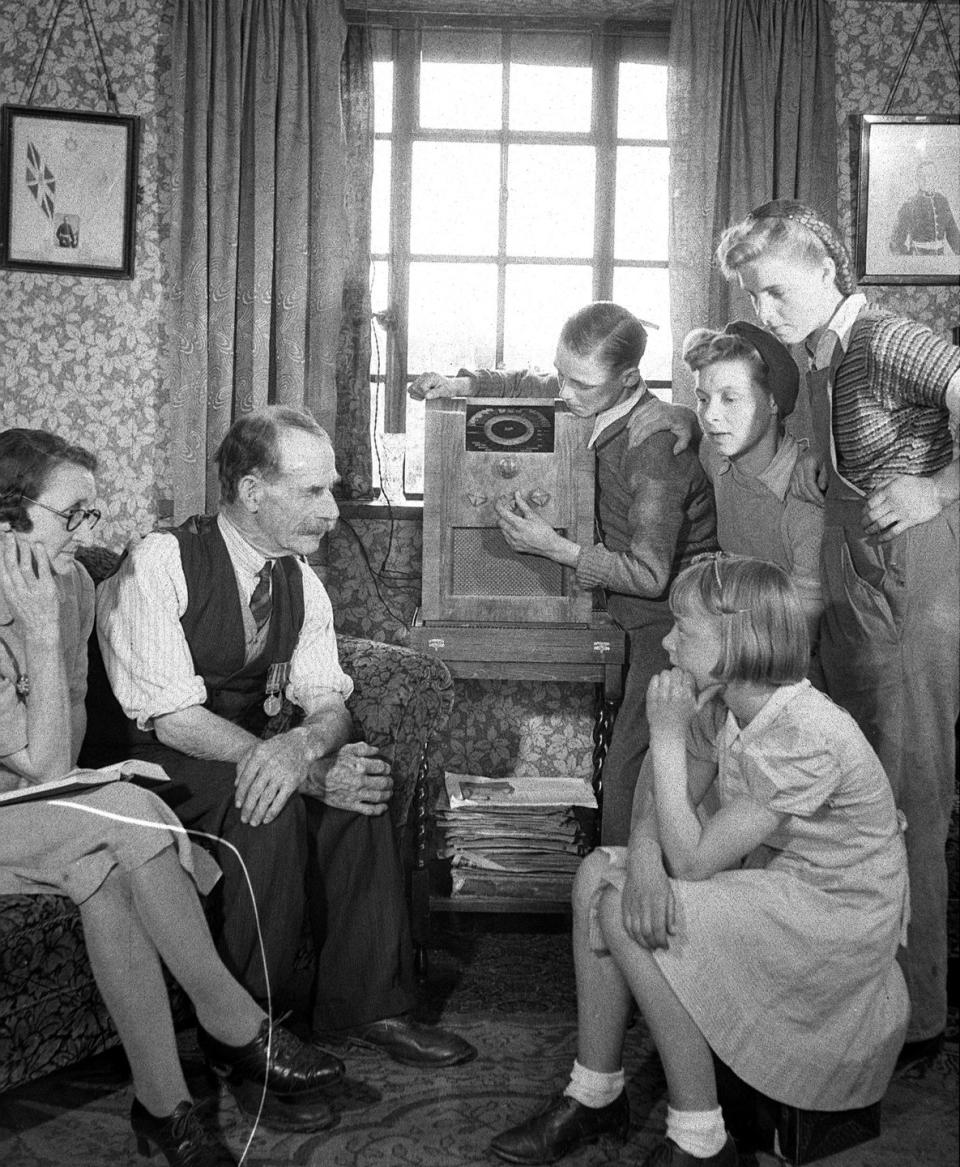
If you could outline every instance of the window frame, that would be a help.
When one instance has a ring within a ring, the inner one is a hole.
[[[618,71],[621,60],[637,60],[636,54],[623,55],[624,42],[643,42],[642,59],[666,65],[669,36],[669,21],[584,20],[463,17],[347,10],[347,23],[366,24],[378,33],[389,32],[392,42],[393,82],[391,130],[375,130],[374,138],[390,142],[390,212],[388,252],[371,252],[371,264],[387,265],[387,320],[402,324],[387,326],[377,370],[371,369],[370,386],[384,386],[382,428],[389,432],[406,431],[406,386],[419,371],[407,369],[404,342],[409,316],[410,267],[412,263],[495,263],[497,271],[495,365],[501,365],[504,353],[506,270],[512,264],[591,267],[593,299],[612,299],[615,268],[651,268],[669,271],[669,260],[615,258],[616,173],[618,148],[631,146],[668,148],[667,138],[618,138]],[[506,252],[506,211],[501,197],[496,257],[411,252],[412,172],[414,142],[499,143],[501,178],[507,173],[507,154],[511,144],[590,145],[596,150],[593,254],[587,258],[527,256]],[[534,32],[563,32],[590,36],[593,85],[590,129],[582,132],[511,130],[507,121],[511,35]],[[497,130],[424,129],[419,126],[420,45],[424,33],[438,30],[496,32],[502,36],[502,120]],[[671,390],[671,380],[647,380],[652,389]]]

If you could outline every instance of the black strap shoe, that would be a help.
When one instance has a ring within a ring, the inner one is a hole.
[[[629,1103],[625,1090],[609,1105],[599,1108],[587,1107],[566,1094],[550,1100],[542,1110],[526,1121],[496,1136],[490,1143],[490,1150],[506,1162],[529,1165],[549,1164],[582,1147],[596,1142],[603,1136],[625,1141],[629,1128]]]
[[[218,1139],[204,1127],[197,1114],[197,1106],[188,1100],[181,1102],[170,1115],[159,1118],[153,1115],[135,1098],[131,1108],[130,1123],[137,1140],[137,1150],[143,1157],[151,1157],[155,1146],[163,1153],[170,1167],[237,1167],[238,1161]]]
[[[665,1139],[644,1161],[642,1167],[738,1167],[740,1160],[733,1140],[728,1135],[724,1147],[715,1155],[705,1158],[695,1156],[683,1150],[670,1139]]]
[[[283,1098],[314,1094],[340,1079],[346,1071],[343,1063],[330,1053],[305,1043],[277,1023],[271,1027],[265,1017],[256,1038],[242,1046],[230,1046],[215,1039],[198,1026],[198,1044],[213,1072],[230,1084],[245,1080],[261,1085],[265,1082],[270,1093]]]
[[[476,1048],[460,1036],[440,1027],[419,1023],[406,1014],[379,1020],[336,1035],[351,1044],[384,1052],[392,1059],[400,1063],[425,1068],[443,1068],[463,1064],[472,1060],[477,1056]]]

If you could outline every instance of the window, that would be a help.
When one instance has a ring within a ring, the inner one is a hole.
[[[375,31],[375,147],[372,222],[372,305],[375,316],[372,380],[374,427],[379,431],[407,428],[406,483],[408,495],[422,492],[422,404],[408,400],[399,370],[405,365],[406,381],[426,370],[454,374],[459,367],[552,367],[556,340],[566,316],[592,299],[614,299],[654,325],[641,369],[652,388],[669,398],[672,346],[669,323],[666,103],[666,32],[601,28],[531,31],[508,25],[490,28],[418,25]]]

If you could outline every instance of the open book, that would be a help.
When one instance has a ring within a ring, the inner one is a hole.
[[[99,769],[76,769],[59,779],[47,782],[23,786],[0,794],[0,806],[9,805],[79,793],[120,780],[128,780],[147,787],[169,781],[169,777],[160,765],[146,761],[138,760],[130,760]]]

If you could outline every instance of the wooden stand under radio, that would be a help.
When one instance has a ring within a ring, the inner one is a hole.
[[[554,530],[585,547],[593,544],[595,455],[587,445],[594,419],[577,418],[558,399],[438,398],[426,402],[424,481],[422,621],[447,622],[590,625],[593,593],[578,586],[574,571],[546,558],[512,552],[498,528],[495,503],[519,493]]]

